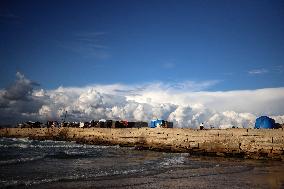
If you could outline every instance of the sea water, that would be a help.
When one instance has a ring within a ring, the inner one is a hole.
[[[58,141],[45,141],[29,140],[25,138],[0,138],[0,188],[90,188],[197,188],[219,187],[228,188],[282,188],[284,179],[283,174],[284,167],[282,162],[248,160],[206,157],[196,157],[186,153],[168,153],[143,150],[137,150],[134,148],[114,146],[104,146],[80,144],[74,142]]]

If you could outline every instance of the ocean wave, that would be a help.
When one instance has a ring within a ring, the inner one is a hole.
[[[102,170],[97,173],[93,174],[77,174],[69,175],[61,177],[53,178],[49,178],[34,180],[19,180],[5,181],[1,181],[0,187],[2,188],[6,188],[23,186],[28,187],[34,185],[38,185],[50,183],[54,182],[67,181],[85,180],[93,178],[102,177],[113,176],[124,175],[133,174],[144,171],[142,170],[135,169],[131,169],[129,170],[105,170],[107,171]]]
[[[69,144],[63,145],[58,145],[56,144],[52,145],[54,144],[48,145],[46,145],[42,144],[44,145],[38,144],[34,145],[29,145],[30,148],[87,148],[89,147],[85,147],[80,145],[67,145]]]
[[[176,166],[174,165],[184,164],[186,158],[184,157],[186,156],[180,156],[176,157],[166,158],[161,162],[160,161],[160,165],[163,167]]]
[[[77,149],[75,148],[86,149],[103,149],[112,148],[109,146],[105,146],[91,145],[79,144],[73,143],[75,144],[60,144],[62,145],[54,144],[42,144],[30,145],[27,147],[34,148],[73,148]]]
[[[45,154],[40,156],[28,157],[19,158],[0,161],[0,165],[7,165],[25,163],[40,160],[42,160],[46,158],[57,159],[75,159],[92,157],[100,155],[97,153],[94,154],[92,153],[81,151],[60,151],[58,152],[49,154]]]
[[[46,155],[46,158],[63,159],[72,159],[85,158],[94,157],[95,155],[96,154],[92,154],[88,152],[80,151],[60,151],[53,154],[50,154]],[[97,153],[96,155],[98,155]]]
[[[32,146],[28,144],[23,144],[21,143],[17,144],[13,143],[15,144],[0,144],[0,148],[28,148]]]
[[[88,144],[84,144],[76,143],[76,141],[61,141],[45,140],[41,141],[39,140],[31,140],[28,138],[8,138],[2,137],[4,138],[0,138],[0,148],[71,148],[98,149],[117,149],[121,147],[118,145],[112,146],[96,145]]]
[[[29,138],[11,138],[1,137],[0,140],[0,142],[24,142],[28,143],[32,141],[32,140],[27,139]]]
[[[70,176],[66,176],[54,178],[49,178],[33,180],[19,180],[5,181],[1,181],[1,185],[0,186],[2,188],[19,187],[23,186],[25,187],[29,187],[35,185],[45,184],[55,182],[65,181],[82,180],[87,179],[91,176],[83,175],[68,175]],[[93,177],[92,175],[91,177]]]
[[[56,178],[52,178],[50,179],[34,180],[26,180],[28,181],[20,180],[5,181],[1,181],[1,183],[0,187],[2,188],[19,187],[27,187],[29,186],[42,184],[54,182],[60,181],[60,179]]]
[[[0,165],[7,165],[14,164],[23,163],[35,161],[43,159],[47,156],[45,155],[41,156],[29,157],[24,158],[12,159],[11,159],[3,161],[0,161]]]
[[[12,138],[13,141],[16,141],[28,143],[32,142],[33,141],[28,138]]]

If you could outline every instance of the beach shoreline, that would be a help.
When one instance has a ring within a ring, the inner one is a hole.
[[[133,147],[140,149],[147,149],[166,152],[184,152],[196,155],[231,157],[237,157],[253,159],[264,159],[283,160],[284,137],[284,133],[283,129],[218,129],[203,130],[185,129],[176,128],[172,129],[166,128],[153,129],[149,128],[129,128],[125,129],[111,128],[68,128],[0,128],[0,137],[25,137],[37,140],[52,140],[75,141],[78,143],[101,145],[115,145]]]

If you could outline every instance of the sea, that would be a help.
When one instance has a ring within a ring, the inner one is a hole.
[[[282,161],[255,160],[232,158],[195,156],[188,153],[169,153],[145,150],[141,150],[129,147],[111,146],[105,146],[81,144],[74,142],[44,140],[46,141],[31,140],[24,138],[0,138],[0,188],[111,188],[216,188],[284,188],[284,165]]]

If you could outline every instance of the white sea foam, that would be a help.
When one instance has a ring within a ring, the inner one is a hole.
[[[11,147],[18,148],[27,148],[31,145],[23,144],[0,144],[0,147],[3,148],[13,148]]]
[[[17,163],[29,162],[38,160],[46,158],[45,157],[45,155],[41,155],[43,156],[26,157],[25,158],[11,159],[3,161],[0,161],[0,165],[14,164]]]
[[[49,145],[40,144],[38,145],[29,145],[30,148],[78,148],[82,149],[80,148],[89,149],[101,149],[112,148],[109,146],[104,146],[88,145],[74,144],[70,145],[66,144],[67,145],[56,145],[58,144],[51,145],[53,144]]]
[[[16,142],[28,142],[32,141],[27,138],[11,138],[1,137],[0,140],[0,142],[7,142],[11,141]]]
[[[19,148],[79,148],[90,149],[88,148],[95,149],[105,149],[112,148],[116,149],[121,147],[119,145],[113,146],[92,145],[88,144],[79,144],[74,141],[63,141],[43,140],[45,141],[30,140],[27,138],[0,138],[0,148],[12,148],[10,147]]]
[[[30,140],[27,138],[13,138],[13,140],[21,142],[29,143],[33,141],[31,140]]]
[[[166,158],[159,164],[163,167],[166,167],[176,165],[183,164],[185,162],[185,158],[184,156],[181,156],[177,157]]]

